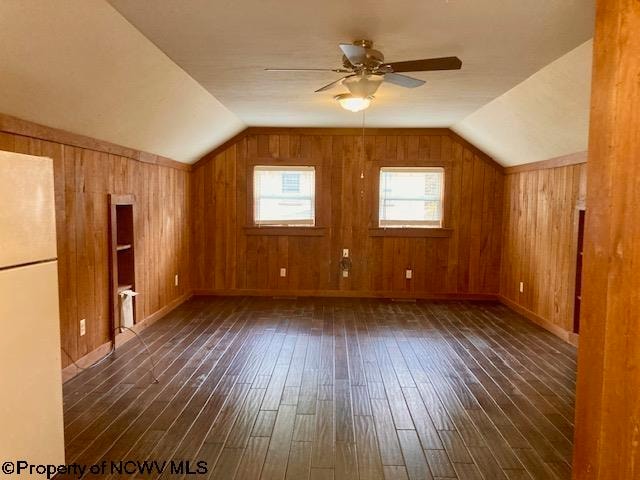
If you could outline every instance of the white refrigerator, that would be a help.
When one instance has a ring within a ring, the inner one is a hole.
[[[64,446],[59,315],[53,168],[51,159],[0,151],[0,462],[23,460],[33,464],[64,464]],[[0,473],[3,478],[30,478],[28,474],[6,476]]]

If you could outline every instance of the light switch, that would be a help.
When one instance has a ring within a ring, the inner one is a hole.
[[[405,274],[405,278],[407,279],[411,279],[412,277],[412,271],[411,269],[407,269]]]
[[[86,333],[86,319],[81,319],[80,322],[79,326],[80,328],[80,336],[84,336]]]
[[[349,276],[349,271],[347,270],[343,270],[342,273],[343,278],[348,278]]]
[[[286,273],[287,274],[286,268],[280,268],[280,277],[286,277]]]
[[[348,258],[349,256],[349,249],[345,248],[346,249],[343,249],[342,253],[342,257],[344,258]]]
[[[522,293],[524,292],[524,282],[521,281],[519,284],[519,292]]]

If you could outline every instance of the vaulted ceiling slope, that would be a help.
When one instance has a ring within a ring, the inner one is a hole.
[[[593,41],[588,41],[542,69],[509,91],[492,101],[453,126],[453,130],[505,166],[512,166],[539,161],[586,150],[588,145],[588,137]]]
[[[450,127],[507,166],[540,160],[586,148],[590,56],[588,40],[593,32],[594,0],[546,0],[542,2],[505,2],[501,0],[327,0],[321,3],[296,0],[263,1],[161,0],[0,0],[0,112],[43,124],[191,163],[247,126],[360,126],[364,117],[340,109],[332,98],[341,88],[315,94],[313,90],[337,78],[335,73],[266,73],[264,67],[337,67],[341,61],[337,43],[362,38],[372,39],[389,61],[455,55],[464,59],[462,71],[418,73],[414,75],[427,81],[426,86],[411,90],[384,83],[366,114],[367,127]]]
[[[462,71],[417,73],[416,77],[426,80],[427,85],[414,89],[405,89],[389,84],[382,85],[371,108],[366,111],[366,124],[373,127],[449,127],[515,86],[543,67],[593,37],[594,0],[504,1],[500,0],[327,0],[320,2],[293,0],[264,1],[260,0],[215,1],[209,0],[155,0],[151,2],[136,0],[109,0],[124,16],[173,60],[250,126],[301,126],[318,127],[360,126],[363,116],[344,111],[336,106],[333,96],[346,90],[338,88],[320,93],[312,92],[340,76],[331,72],[291,73],[264,72],[264,67],[336,68],[342,63],[338,43],[364,38],[371,39],[389,61],[458,55],[464,62]]]
[[[190,163],[244,128],[244,124],[240,119],[165,55],[104,0],[1,0],[0,8],[0,112],[28,120]]]

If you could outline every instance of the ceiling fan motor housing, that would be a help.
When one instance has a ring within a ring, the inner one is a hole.
[[[372,48],[373,46],[373,42],[369,40],[355,40],[352,45],[364,48],[366,51],[365,55],[361,62],[352,63],[346,55],[343,55],[342,60],[344,68],[353,69],[357,73],[365,72],[367,73],[371,73],[377,70],[384,62],[384,54],[378,50]]]

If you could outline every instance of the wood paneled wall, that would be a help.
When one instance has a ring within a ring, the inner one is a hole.
[[[108,226],[108,193],[131,193],[135,195],[136,265],[136,285],[140,294],[136,299],[136,315],[139,322],[173,305],[190,292],[188,263],[190,226],[189,217],[189,171],[163,159],[150,155],[2,116],[0,124],[0,150],[50,157],[54,164],[61,326],[63,367],[70,363],[67,352],[75,361],[109,341]],[[86,336],[79,336],[79,321],[86,318]],[[174,287],[174,274],[179,274],[180,286]]]
[[[636,0],[597,0],[597,6],[589,150],[587,204],[584,257],[583,295],[576,406],[576,424],[573,478],[579,480],[640,479],[640,273],[640,140],[640,2]]]
[[[502,168],[447,129],[396,130],[368,130],[364,142],[360,131],[352,129],[250,129],[238,141],[200,161],[193,170],[193,280],[195,293],[228,293],[303,294],[411,297],[483,296],[497,295],[499,288],[503,187]],[[377,174],[379,167],[395,165],[445,166],[446,171],[445,230],[431,233],[439,236],[421,237],[382,235],[371,227],[377,227]],[[249,180],[254,164],[316,165],[318,205],[316,230],[252,229],[251,185]],[[343,247],[350,249],[353,264],[349,278],[343,278],[338,264]],[[405,269],[413,269],[413,279],[405,280]],[[287,268],[287,278],[279,277],[279,268]]]
[[[575,161],[586,161],[586,153],[579,158],[574,158],[574,164],[557,167],[547,164],[535,169],[507,171],[505,179],[504,230],[500,293],[506,303],[566,340],[573,341],[573,319],[575,275],[577,249],[578,207],[584,208],[584,200],[586,193],[586,164]],[[520,282],[524,282],[524,291],[519,293]]]

